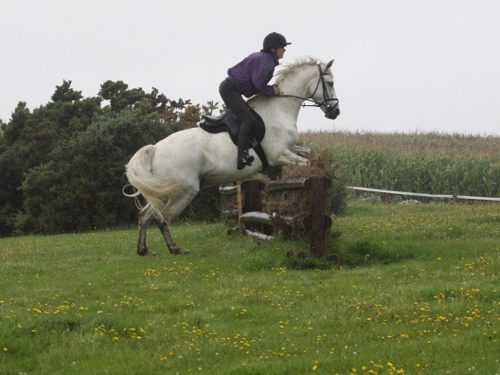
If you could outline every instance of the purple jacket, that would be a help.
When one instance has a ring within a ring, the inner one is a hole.
[[[258,93],[273,96],[274,92],[272,86],[267,85],[273,76],[275,67],[279,64],[277,59],[272,53],[262,52],[255,52],[248,56],[236,65],[228,69],[227,73],[230,79],[234,84],[240,93],[247,97],[250,97]]]

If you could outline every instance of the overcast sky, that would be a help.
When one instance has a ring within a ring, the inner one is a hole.
[[[264,36],[273,30],[284,34],[293,44],[289,46],[282,62],[292,62],[301,57],[312,56],[325,61],[334,58],[335,87],[340,101],[341,114],[336,121],[327,120],[317,108],[302,108],[299,118],[298,131],[333,129],[390,132],[437,132],[500,135],[500,0],[332,0],[296,1],[250,0],[245,2],[234,0],[195,1],[191,0],[0,0],[0,119],[7,122],[19,101],[25,101],[31,110],[48,102],[57,85],[65,79],[73,82],[72,87],[87,96],[96,96],[101,84],[107,80],[123,80],[131,87],[140,87],[149,92],[153,86],[170,98],[190,99],[196,104],[211,100],[220,101],[218,87],[228,68],[250,53],[259,50]]]

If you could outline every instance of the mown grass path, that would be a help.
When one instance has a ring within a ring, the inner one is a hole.
[[[181,223],[172,228],[178,241],[192,250],[190,256],[172,256],[167,254],[156,228],[150,228],[150,248],[159,254],[155,257],[140,258],[134,253],[135,229],[115,230],[55,236],[30,236],[0,239],[0,374],[174,374],[199,373],[222,374],[303,374],[307,373],[344,374],[461,374],[466,373],[491,374],[500,373],[498,333],[499,311],[500,209],[498,205],[438,204],[412,205],[351,202],[347,214],[334,220],[334,228],[342,233],[330,244],[342,257],[344,265],[324,270],[291,269],[285,253],[303,248],[304,243],[275,241],[260,244],[247,237],[228,237],[222,224]]]

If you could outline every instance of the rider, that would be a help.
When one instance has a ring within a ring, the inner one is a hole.
[[[286,40],[284,36],[278,33],[272,32],[265,37],[263,41],[263,49],[259,52],[252,53],[236,65],[228,69],[228,77],[220,84],[219,91],[222,98],[227,108],[234,112],[241,122],[238,139],[238,149],[237,168],[242,169],[246,166],[251,166],[254,159],[248,152],[250,145],[250,138],[253,133],[255,126],[257,120],[250,110],[248,105],[241,95],[243,95],[248,98],[256,94],[263,94],[269,96],[277,96],[280,94],[278,85],[267,85],[273,76],[275,68],[279,63],[279,59],[283,58],[285,51],[285,47],[290,44]]]

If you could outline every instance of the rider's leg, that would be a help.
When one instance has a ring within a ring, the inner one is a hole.
[[[250,139],[254,129],[256,121],[247,104],[244,100],[239,92],[227,77],[221,84],[219,88],[220,94],[226,106],[235,113],[240,120],[241,124],[238,139],[238,157],[237,161],[238,169],[242,169],[247,165],[251,165],[254,159],[253,156],[248,155],[248,150],[250,147]]]
[[[254,160],[253,156],[249,155],[248,151],[250,147],[250,138],[253,133],[254,128],[255,124],[253,118],[249,117],[244,120],[241,124],[239,131],[238,138],[238,148],[237,169],[243,169],[246,165],[250,166]]]

